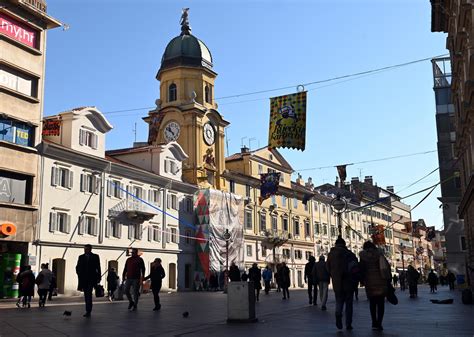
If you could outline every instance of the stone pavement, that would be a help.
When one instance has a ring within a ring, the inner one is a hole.
[[[440,288],[438,294],[430,295],[427,286],[421,286],[418,299],[410,300],[406,292],[397,291],[400,303],[396,306],[386,303],[386,309],[383,332],[371,331],[370,312],[363,287],[360,291],[359,301],[354,303],[354,330],[350,332],[345,330],[339,331],[335,328],[334,309],[334,297],[331,291],[326,312],[307,304],[307,292],[300,290],[291,291],[291,300],[282,301],[279,293],[272,292],[268,295],[261,294],[261,299],[257,306],[258,323],[238,324],[226,324],[226,295],[219,293],[202,292],[162,294],[162,311],[153,313],[152,295],[148,294],[142,295],[138,310],[134,312],[127,312],[127,301],[109,303],[102,298],[94,304],[93,314],[90,319],[83,318],[84,306],[80,297],[57,298],[45,308],[39,309],[36,301],[31,309],[16,309],[11,301],[0,301],[0,337],[33,336],[37,337],[48,336],[179,336],[187,337],[202,336],[283,336],[287,337],[300,336],[417,336],[474,336],[474,306],[466,306],[461,303],[459,291],[450,292],[446,287]],[[448,305],[432,304],[428,299],[444,299],[454,297],[454,304]],[[72,311],[72,316],[67,318],[62,317],[64,310]],[[184,311],[190,312],[188,319],[181,316]]]

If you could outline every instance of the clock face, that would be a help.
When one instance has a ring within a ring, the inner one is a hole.
[[[203,128],[203,137],[206,144],[209,145],[209,146],[214,144],[215,140],[215,136],[216,132],[213,126],[210,122],[209,122],[205,124]]]
[[[167,142],[176,141],[178,138],[180,134],[180,125],[176,122],[172,121],[167,124],[164,129],[164,137]]]

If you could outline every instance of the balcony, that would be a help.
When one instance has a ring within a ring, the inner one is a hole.
[[[262,245],[270,249],[281,246],[287,242],[289,240],[290,236],[288,232],[286,231],[271,230],[267,230],[262,233],[265,237],[262,242]]]
[[[132,199],[126,199],[121,201],[109,210],[109,217],[118,218],[126,218],[126,219],[134,222],[141,223],[150,219],[157,215],[157,211],[151,207],[144,203],[138,200]]]

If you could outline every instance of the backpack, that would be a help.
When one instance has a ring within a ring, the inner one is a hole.
[[[350,280],[355,283],[359,283],[362,279],[362,271],[360,267],[359,263],[357,259],[353,254],[347,253],[346,257],[347,265],[347,274]]]

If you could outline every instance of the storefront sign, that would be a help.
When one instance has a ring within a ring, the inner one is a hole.
[[[44,121],[43,122],[43,126],[42,135],[45,136],[60,136],[61,120],[46,120]]]
[[[4,223],[0,225],[0,235],[6,236],[10,236],[16,234],[17,230],[16,226],[14,224],[8,223]]]
[[[23,43],[31,47],[36,48],[36,44],[37,32],[31,28],[8,16],[3,13],[0,13],[0,32],[19,42]]]

